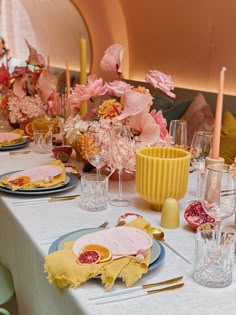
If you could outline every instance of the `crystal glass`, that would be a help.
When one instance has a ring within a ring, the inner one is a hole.
[[[86,133],[85,140],[85,151],[86,157],[89,163],[95,167],[96,169],[97,174],[100,174],[101,169],[106,163],[106,156],[108,153],[106,149],[107,146],[105,144],[106,139],[105,135],[105,131],[101,129],[98,124],[98,126],[90,126],[90,127]]]
[[[235,242],[234,238],[232,234],[224,233],[214,230],[197,232],[196,236],[195,245],[195,261],[194,266],[193,277],[195,281],[202,285],[209,287],[225,287],[231,284],[233,276],[234,256],[234,250]]]
[[[220,229],[221,221],[231,216],[235,213],[236,201],[235,178],[235,170],[230,165],[222,164],[212,164],[207,167],[204,175],[202,183],[201,196],[201,202],[204,209],[207,214],[214,218],[218,229]]]
[[[187,122],[183,120],[171,120],[170,122],[169,133],[171,144],[171,145],[176,147],[185,148],[187,145]]]
[[[198,131],[196,132],[195,132],[192,140],[190,149],[191,157],[191,164],[193,168],[197,171],[197,179],[196,196],[198,200],[200,197],[200,188],[202,177],[204,173],[205,167],[205,160],[207,156],[209,156],[212,147],[213,133],[204,131]]]
[[[124,168],[126,164],[129,160],[131,152],[131,134],[129,128],[126,126],[121,124],[119,125],[113,125],[111,129],[110,135],[111,139],[110,148],[111,152],[111,159],[113,166],[113,168],[118,170],[119,178],[119,194],[118,198],[112,199],[110,200],[110,204],[116,206],[125,206],[129,205],[130,201],[125,199],[123,199],[122,192],[122,173]]]
[[[107,202],[108,184],[108,180],[107,176],[103,175],[91,174],[86,174],[81,177],[81,188],[80,207],[85,210],[90,211],[95,211],[93,212],[105,210],[107,207]]]

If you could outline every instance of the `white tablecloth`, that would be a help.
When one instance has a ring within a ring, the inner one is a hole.
[[[118,216],[126,212],[134,212],[142,215],[153,225],[160,225],[161,213],[150,211],[148,203],[141,199],[135,190],[135,181],[123,182],[123,189],[126,196],[131,200],[131,204],[125,208],[109,206],[107,210],[95,213],[80,210],[78,200],[44,204],[21,206],[13,206],[12,201],[25,199],[30,197],[0,193],[0,261],[9,268],[13,276],[19,312],[19,315],[58,315],[99,314],[103,315],[110,314],[114,315],[147,314],[236,314],[236,271],[234,266],[234,280],[231,286],[220,289],[212,289],[197,284],[192,278],[192,266],[177,256],[173,252],[166,248],[166,254],[164,262],[155,269],[147,273],[136,285],[160,281],[174,276],[183,275],[185,286],[181,289],[143,297],[127,301],[117,302],[112,304],[98,305],[87,299],[91,296],[104,292],[100,279],[91,280],[76,289],[66,289],[63,294],[47,282],[47,275],[43,270],[44,259],[52,242],[58,237],[71,231],[86,228],[96,227],[105,221],[109,221],[110,226],[116,225]],[[194,247],[194,234],[183,218],[183,212],[195,187],[194,174],[190,174],[189,191],[185,199],[179,201],[181,224],[178,229],[170,230],[165,230],[165,239],[172,245],[193,261]],[[5,152],[0,152],[0,174],[42,164],[52,160],[52,155],[27,154],[11,156]],[[111,196],[118,193],[118,183],[110,181],[109,189]],[[121,281],[117,281],[113,289],[114,291],[125,287]],[[61,195],[80,192],[80,183],[79,186]],[[227,223],[233,223],[233,218],[229,218]]]

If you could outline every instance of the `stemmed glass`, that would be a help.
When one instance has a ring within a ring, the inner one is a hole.
[[[95,167],[98,176],[100,175],[101,169],[106,163],[106,161],[105,157],[107,154],[106,146],[104,140],[105,142],[106,137],[104,137],[104,130],[100,129],[99,126],[95,127],[91,125],[86,133],[85,140],[85,151],[86,157],[89,163]]]
[[[217,229],[220,229],[222,221],[227,218],[233,215],[236,209],[236,201],[235,178],[236,170],[232,171],[232,166],[224,164],[212,164],[207,167],[205,173],[202,184],[201,197],[201,202],[204,209],[206,213],[215,219]]]
[[[169,133],[171,144],[172,146],[179,147],[184,149],[187,145],[187,122],[183,120],[171,120],[170,122]]]
[[[122,198],[122,174],[124,167],[129,160],[131,152],[131,134],[129,128],[126,126],[121,124],[119,125],[114,125],[112,126],[110,134],[111,138],[111,144],[110,148],[111,152],[111,158],[113,166],[113,168],[118,170],[119,178],[119,193],[118,198],[117,198],[110,200],[110,204],[116,206],[125,206],[129,205],[130,201]]]
[[[191,165],[197,172],[197,188],[196,190],[197,194],[197,198],[201,197],[200,196],[200,187],[202,176],[204,175],[205,165],[205,161],[206,157],[210,154],[212,147],[213,134],[212,132],[202,131],[199,131],[195,132],[192,140],[190,149],[191,157]]]

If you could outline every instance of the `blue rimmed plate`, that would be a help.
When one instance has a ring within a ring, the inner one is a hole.
[[[0,147],[0,151],[6,151],[19,149],[25,147],[29,144],[29,140],[26,138],[23,138],[19,139],[19,141],[13,144],[11,144],[5,145]]]
[[[100,229],[102,228],[91,228],[87,229],[84,229],[76,230],[61,236],[52,243],[49,249],[49,254],[54,252],[58,250],[62,250],[63,248],[63,244],[66,242],[74,241],[78,239],[80,237],[89,233],[91,233],[102,230]],[[162,244],[156,240],[154,238],[153,240],[153,244],[151,254],[151,259],[148,270],[149,271],[154,269],[160,265],[164,259],[165,255],[165,250]]]
[[[67,183],[54,187],[49,187],[45,189],[36,188],[31,190],[16,190],[14,191],[8,188],[4,187],[0,187],[0,191],[7,193],[18,195],[42,195],[56,193],[66,191],[73,188],[74,187],[78,184],[78,178],[72,174],[68,173],[67,174],[68,179]],[[10,173],[6,173],[1,175],[1,178],[9,174]]]

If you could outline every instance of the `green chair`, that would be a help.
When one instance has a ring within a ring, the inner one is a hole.
[[[3,265],[0,265],[0,305],[1,305],[8,302],[13,296],[14,294],[14,286],[11,274]],[[0,314],[6,315],[10,315],[10,314],[6,309],[0,308]]]

